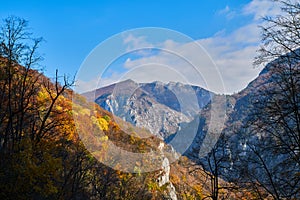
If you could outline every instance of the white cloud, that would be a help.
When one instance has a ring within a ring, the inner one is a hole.
[[[75,84],[74,91],[76,91],[78,93],[82,93],[94,90],[98,88],[112,84],[121,81],[119,80],[123,80],[121,76],[125,76],[121,73],[115,72],[114,71],[110,77],[100,77],[102,78],[97,77],[93,79],[86,81],[85,81],[78,79]]]
[[[158,47],[162,49],[159,53],[154,54],[141,50],[137,52],[139,56],[133,58],[129,58],[125,61],[124,67],[128,71],[122,74],[115,72],[112,77],[101,79],[101,86],[107,85],[120,80],[124,80],[130,78],[139,82],[150,82],[156,80],[165,82],[172,81],[178,81],[186,83],[199,85],[212,91],[219,93],[224,93],[223,87],[215,69],[215,63],[224,83],[225,93],[230,93],[237,92],[246,87],[248,83],[256,77],[261,69],[251,67],[260,42],[260,30],[258,26],[262,22],[259,20],[262,16],[269,15],[273,16],[280,13],[280,9],[274,5],[271,1],[265,0],[253,0],[241,9],[235,17],[246,16],[253,16],[252,21],[229,33],[225,29],[208,38],[200,39],[194,42],[179,42],[173,39],[166,38],[165,40],[158,43],[149,42],[145,36],[141,35],[135,36],[134,34],[124,35],[123,39],[123,43],[128,51],[134,50],[140,47]],[[233,12],[228,5],[218,13],[227,15]],[[187,60],[198,67],[195,69]],[[84,82],[82,88],[89,84]],[[204,49],[198,47],[199,43]],[[95,82],[94,80],[89,82]]]
[[[127,35],[124,35],[124,37],[123,44],[127,46],[127,49],[125,50],[129,51],[133,49],[136,49],[140,47],[141,46],[148,46],[149,48],[153,47],[153,44],[152,44],[148,42],[147,43],[146,37],[142,36],[135,36],[131,34]]]
[[[231,19],[235,17],[236,15],[236,11],[233,11],[227,4],[226,7],[223,9],[218,11],[217,14],[220,15],[225,15],[227,19]]]
[[[220,14],[225,14],[229,12],[230,12],[231,9],[230,8],[227,4],[226,7],[218,12]]]
[[[218,67],[222,76],[224,81],[225,87],[227,93],[231,93],[239,91],[247,86],[248,83],[255,77],[256,77],[261,69],[257,68],[255,69],[251,66],[256,53],[260,39],[259,34],[260,32],[256,24],[250,24],[238,29],[230,34],[222,33],[210,38],[199,40],[198,42],[203,45],[210,55]]]
[[[248,83],[256,77],[261,69],[251,67],[260,42],[260,30],[258,27],[262,16],[273,16],[281,13],[280,8],[275,6],[273,2],[266,0],[254,0],[241,9],[239,15],[253,15],[253,21],[229,33],[224,30],[209,38],[197,40],[197,42],[203,46],[217,66],[223,79],[226,93],[231,93],[239,91],[247,86]],[[164,52],[160,53],[160,54],[135,60],[128,60],[125,64],[126,68],[130,69],[132,67],[142,66],[148,63],[160,63],[166,66],[171,66],[175,69],[183,74],[191,82],[199,85],[203,84],[203,80],[196,80],[196,77],[183,61]],[[173,49],[177,49],[181,56],[196,59],[203,59],[203,63],[198,62],[200,65],[200,71],[208,71],[211,69],[213,64],[208,62],[204,55],[199,55],[199,52],[195,52],[191,43],[179,44],[174,41],[169,40],[160,45],[162,48]],[[228,5],[222,10],[217,13],[227,15],[233,12]],[[212,76],[206,75],[205,79],[215,78]],[[217,88],[213,86],[215,92],[220,92]],[[134,36],[131,36],[133,41],[133,40]],[[137,38],[139,41],[141,38]]]
[[[168,40],[160,44],[160,48],[179,53],[179,56],[166,51],[161,51],[159,54],[151,56],[147,56],[137,59],[127,59],[124,65],[126,68],[131,70],[130,75],[131,78],[140,82],[149,82],[154,79],[167,82],[168,79],[174,81],[181,81],[170,70],[174,70],[181,74],[185,79],[187,84],[188,83],[199,85],[215,92],[222,93],[224,92],[222,86],[218,81],[214,69],[214,63],[215,63],[222,77],[224,83],[225,93],[231,93],[236,92],[246,87],[249,81],[256,77],[261,69],[254,69],[252,66],[252,62],[258,48],[259,41],[260,39],[257,24],[253,23],[242,27],[229,34],[225,32],[220,32],[214,36],[209,38],[197,40],[196,42],[202,46],[207,51],[213,62],[209,58],[204,51],[199,50],[199,46],[192,42],[188,43],[178,43],[172,40]],[[200,74],[183,59],[187,59],[193,61],[197,66]],[[145,73],[143,75],[141,69],[153,65],[153,72],[151,75],[145,68]],[[158,67],[154,67],[156,65],[169,66],[169,74],[163,68],[160,72]],[[162,73],[165,77],[158,76]],[[208,82],[211,80],[215,80],[215,82]],[[156,76],[152,74],[156,71]],[[139,68],[138,73],[136,70]]]
[[[275,3],[269,0],[253,0],[243,8],[243,14],[252,15],[254,15],[254,19],[257,20],[261,19],[262,17],[269,16],[275,16],[281,14],[281,10],[277,3]]]
[[[78,92],[76,93],[81,93],[94,90],[94,89],[98,89],[97,88],[98,79],[94,79],[89,81],[84,81],[79,79],[75,81],[74,91]]]
[[[149,82],[155,80],[159,80],[164,82],[173,81],[179,81],[187,83],[199,85],[213,91],[223,93],[223,89],[219,82],[214,70],[215,66],[214,63],[215,63],[222,77],[226,93],[231,93],[236,92],[246,87],[247,83],[257,75],[260,69],[252,69],[252,62],[256,52],[258,39],[255,39],[256,33],[247,38],[245,34],[252,33],[246,28],[242,28],[228,35],[219,35],[209,38],[196,41],[199,44],[203,46],[208,53],[212,60],[206,55],[205,51],[198,51],[194,43],[180,44],[175,44],[174,40],[172,46],[162,46],[162,48],[166,48],[172,51],[172,48],[176,48],[176,52],[180,52],[181,57],[164,51],[156,55],[133,60],[129,59],[125,62],[125,67],[131,71],[128,75],[130,78],[140,82]],[[195,63],[200,74],[189,63],[184,60],[186,59]],[[254,27],[248,26],[249,30]],[[153,71],[149,70],[152,66]],[[209,83],[212,79],[213,81]]]
[[[203,48],[196,42],[184,43],[178,43],[169,40],[160,44],[161,51],[158,54],[133,60],[129,59],[125,62],[125,67],[130,70],[129,77],[134,80],[138,80],[140,82],[148,82],[156,80],[163,81],[161,82],[177,81],[189,84],[201,85],[201,86],[210,90],[219,92],[223,91],[223,86],[221,81],[213,81],[219,78],[214,64]]]

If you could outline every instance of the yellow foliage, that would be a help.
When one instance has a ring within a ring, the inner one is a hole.
[[[155,192],[160,190],[160,187],[159,187],[157,182],[153,181],[151,181],[146,185],[148,186],[148,190],[152,191],[150,192]]]
[[[63,111],[63,108],[59,105],[57,105],[56,108],[57,111]]]
[[[101,130],[107,131],[108,130],[108,126],[109,124],[104,118],[100,118],[99,117],[98,122],[100,126]]]
[[[84,107],[79,105],[80,104],[73,103],[72,108],[73,108],[72,110],[74,115],[78,116],[79,114],[82,115],[86,115],[90,116],[91,111],[89,110],[91,109],[85,108]]]
[[[176,174],[171,174],[170,176],[171,182],[175,184],[179,184],[181,180],[180,179]]]
[[[135,166],[134,169],[134,173],[135,173],[139,176],[141,176],[141,168],[139,166]]]
[[[100,136],[99,141],[105,142],[108,141],[108,136],[105,135],[101,137]]]
[[[97,125],[100,130],[107,131],[109,128],[109,123],[103,118],[97,118],[94,116],[92,116],[91,119],[93,124]]]
[[[134,136],[130,135],[130,142],[129,140],[130,144],[134,144],[136,141]]]
[[[202,187],[199,185],[195,185],[193,186],[192,186],[195,191],[197,195],[197,196],[201,197],[202,200]]]
[[[41,101],[48,99],[48,95],[47,92],[43,86],[38,93],[38,100]]]
[[[184,175],[183,174],[182,179],[185,183],[187,181],[187,177]]]
[[[85,108],[81,110],[81,114],[90,116],[90,110],[86,108]]]

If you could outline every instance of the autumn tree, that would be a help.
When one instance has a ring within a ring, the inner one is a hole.
[[[37,50],[43,38],[34,38],[29,31],[27,20],[12,16],[4,20],[0,30],[0,138],[0,181],[1,199],[18,199],[41,198],[57,193],[57,189],[56,184],[58,180],[57,173],[60,169],[61,164],[61,160],[56,154],[58,138],[57,139],[58,127],[62,126],[65,120],[59,119],[55,106],[58,100],[63,94],[72,84],[65,78],[61,85],[57,74],[54,83],[37,71],[39,61],[42,59]]]
[[[0,37],[0,53],[1,59],[0,63],[1,67],[1,83],[0,108],[1,112],[0,117],[1,135],[0,139],[1,143],[1,152],[12,152],[16,145],[15,144],[20,141],[20,136],[25,133],[23,129],[26,123],[30,123],[30,117],[26,112],[29,108],[34,96],[37,92],[36,86],[39,76],[32,73],[32,68],[41,58],[36,52],[38,46],[42,40],[41,38],[32,38],[27,29],[27,21],[16,17],[9,17],[4,20],[4,24],[1,28]],[[23,69],[18,67],[19,63],[23,65]]]

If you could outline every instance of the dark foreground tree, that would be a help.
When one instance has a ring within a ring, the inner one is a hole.
[[[264,17],[265,24],[262,28],[262,45],[255,60],[255,64],[258,65],[269,63],[266,67],[265,72],[268,76],[268,80],[264,85],[260,86],[256,96],[253,100],[254,107],[249,124],[249,131],[252,135],[252,139],[248,147],[248,151],[252,152],[252,157],[247,159],[252,167],[250,174],[256,180],[251,180],[261,186],[271,193],[274,199],[296,199],[300,198],[300,116],[300,14],[300,3],[297,1],[285,1],[273,0],[273,2],[281,7],[282,14],[275,17]]]
[[[0,180],[1,199],[26,199],[50,197],[57,189],[56,185],[58,180],[55,175],[60,169],[60,160],[57,149],[58,133],[58,128],[64,126],[65,120],[56,116],[57,112],[55,106],[62,95],[71,85],[65,78],[63,84],[60,85],[57,74],[53,83],[47,78],[37,71],[39,61],[42,59],[37,50],[43,38],[33,38],[29,31],[27,20],[12,16],[4,20],[0,30],[0,162]]]

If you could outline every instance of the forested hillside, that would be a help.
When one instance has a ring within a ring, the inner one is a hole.
[[[160,166],[156,171],[144,173],[139,169],[140,163],[133,163],[136,167],[134,172],[130,173],[118,169],[119,163],[107,153],[108,141],[128,151],[140,153],[155,151],[162,152],[158,155],[168,159],[177,154],[168,146],[162,145],[163,141],[150,134],[146,130],[137,128],[117,118],[94,103],[86,101],[84,97],[74,93],[71,89],[73,81],[64,76],[60,77],[57,71],[54,78],[46,78],[37,67],[41,57],[36,53],[42,39],[33,39],[27,29],[27,21],[14,17],[10,17],[5,20],[1,34],[0,83],[0,183],[0,199],[155,199],[200,199],[211,194],[209,185],[206,181],[202,168],[197,167],[185,157],[181,158],[170,167],[169,164]],[[102,164],[105,159],[115,163],[109,166]],[[143,164],[150,166],[156,164],[146,160]],[[83,143],[89,144],[89,152]],[[231,195],[224,192],[226,196]]]
[[[164,83],[157,80],[153,82],[141,82],[130,80],[122,81],[81,94],[74,91],[83,80],[76,80],[71,76],[61,75],[57,69],[52,78],[44,75],[46,67],[42,65],[43,56],[38,50],[45,40],[40,37],[35,37],[26,20],[11,15],[0,23],[0,200],[36,199],[79,200],[83,199],[120,200],[217,200],[221,199],[266,200],[300,200],[300,3],[296,1],[270,0],[279,6],[275,16],[265,17],[261,22],[262,42],[252,65],[264,68],[245,88],[233,94],[219,94],[199,86],[174,82]],[[153,56],[155,62],[159,52],[149,50],[150,54],[137,51],[132,58],[124,59],[124,65]],[[134,44],[143,43],[146,37],[134,38],[131,34],[122,44],[134,39]],[[250,6],[256,6],[263,3],[251,0]],[[166,44],[173,46],[173,42],[167,38]],[[219,13],[231,12],[227,5],[225,10]],[[101,64],[102,57],[95,62],[97,66]],[[232,62],[224,54],[226,62]],[[95,80],[88,80],[90,85]],[[178,62],[174,59],[172,65]]]

